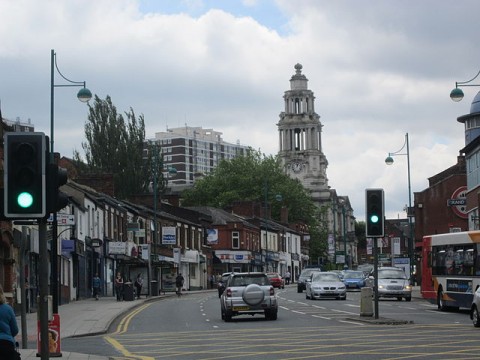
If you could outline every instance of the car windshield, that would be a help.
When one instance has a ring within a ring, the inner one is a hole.
[[[313,275],[312,282],[340,282],[340,278],[334,273],[319,273]]]
[[[267,277],[263,275],[255,276],[247,275],[249,276],[235,276],[231,279],[230,286],[246,286],[251,284],[255,284],[263,286],[269,284],[268,279]]]
[[[401,270],[388,270],[384,269],[386,270],[379,270],[378,273],[378,278],[381,279],[407,279],[405,273]]]
[[[364,278],[364,276],[363,272],[359,271],[357,272],[347,272],[344,274],[344,278],[347,279],[360,279]]]

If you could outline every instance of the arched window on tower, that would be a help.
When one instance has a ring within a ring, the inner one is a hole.
[[[301,150],[301,144],[302,130],[298,128],[297,127],[294,131],[294,150],[297,151]]]
[[[295,114],[299,114],[301,111],[301,103],[299,98],[295,98]]]

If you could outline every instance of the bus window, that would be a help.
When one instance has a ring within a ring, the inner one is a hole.
[[[467,246],[464,255],[464,260],[465,274],[468,275],[473,275],[474,273],[474,250],[473,246]]]

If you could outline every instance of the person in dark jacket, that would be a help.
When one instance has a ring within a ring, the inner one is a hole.
[[[143,285],[143,279],[141,273],[139,273],[136,278],[135,283],[137,299],[140,299],[141,292]]]
[[[179,273],[176,278],[176,292],[178,296],[182,295],[182,290],[184,282],[184,278],[181,273]]]

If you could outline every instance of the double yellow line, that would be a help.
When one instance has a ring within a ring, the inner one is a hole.
[[[146,308],[152,304],[144,304],[130,313],[124,317],[122,319],[117,327],[116,331],[111,335],[121,335],[125,333],[128,329],[130,323],[134,316],[135,316]],[[146,356],[135,355],[131,353],[121,344],[116,340],[110,336],[105,336],[104,339],[112,345],[116,349],[124,355],[127,359],[138,360],[154,360],[154,358]]]

